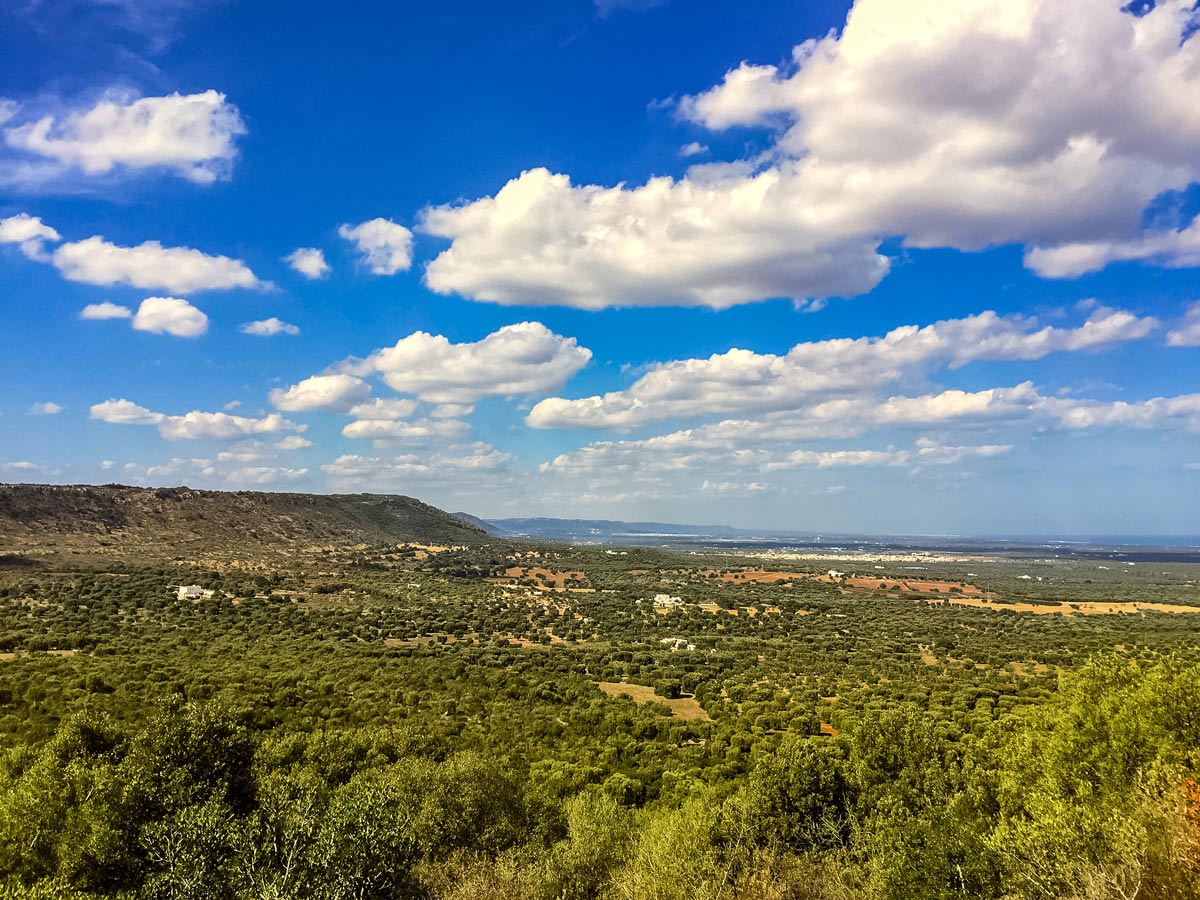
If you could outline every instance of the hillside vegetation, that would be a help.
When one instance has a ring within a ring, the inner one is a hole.
[[[0,553],[0,900],[1045,900],[1200,900],[1200,566],[1193,562],[997,557],[854,560],[832,574],[828,560],[496,540],[408,498],[6,487]],[[202,586],[202,597],[180,597],[176,585]]]
[[[147,559],[171,559],[194,554],[239,556],[265,552],[293,552],[318,546],[412,542],[443,544],[476,544],[488,539],[483,530],[411,497],[368,494],[344,495],[204,491],[181,487],[156,489],[112,485],[98,486],[0,485],[0,546],[9,554],[125,554]]]

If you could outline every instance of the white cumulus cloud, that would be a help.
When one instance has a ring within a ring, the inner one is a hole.
[[[293,482],[307,475],[309,469],[278,466],[246,465],[239,464],[238,454],[221,453],[215,461],[208,458],[173,458],[163,463],[152,464],[126,463],[123,467],[124,477],[133,483],[152,484],[177,483],[184,479],[225,489],[254,487],[279,483]]]
[[[949,445],[941,444],[929,438],[920,438],[917,442],[916,460],[919,464],[952,465],[968,458],[988,458],[1006,454],[1012,450],[1012,445],[1006,444],[974,445]]]
[[[1167,345],[1179,347],[1200,347],[1200,301],[1191,304],[1181,322],[1167,334]]]
[[[541,428],[632,428],[657,420],[725,413],[748,414],[794,409],[841,395],[860,395],[930,367],[958,367],[977,360],[1033,360],[1053,352],[1088,350],[1142,338],[1158,326],[1157,319],[1097,306],[1082,325],[1072,328],[1040,325],[1034,318],[998,316],[993,312],[921,326],[902,326],[879,338],[844,338],[796,344],[785,356],[735,349],[703,359],[678,360],[658,365],[625,390],[579,399],[548,398],[535,405],[526,418],[529,425]]]
[[[299,435],[290,435],[276,442],[275,446],[280,450],[287,452],[301,450],[313,446],[313,442]]]
[[[104,174],[118,168],[130,170],[166,169],[197,183],[208,184],[228,174],[236,155],[236,139],[247,132],[236,107],[215,89],[194,94],[133,98],[114,94],[87,108],[73,109],[57,115],[44,115],[3,129],[6,146],[51,161],[66,169],[77,169],[89,175]],[[22,115],[19,107],[11,110],[10,122]]]
[[[355,439],[391,440],[404,442],[437,441],[450,440],[462,437],[470,430],[470,426],[465,422],[453,419],[424,419],[413,421],[407,421],[399,419],[359,419],[344,426],[342,432],[345,437]]]
[[[331,269],[324,256],[322,250],[315,248],[298,248],[283,259],[288,262],[292,269],[309,279],[320,279],[329,273]]]
[[[426,281],[434,291],[505,304],[554,304],[590,308],[670,304],[718,307],[775,297],[803,300],[861,294],[880,282],[890,265],[877,248],[885,238],[900,236],[908,246],[974,249],[1012,242],[1040,249],[1029,264],[1049,274],[1055,248],[1099,242],[1105,246],[1140,240],[1142,213],[1156,196],[1200,180],[1200,103],[1200,41],[1186,39],[1200,19],[1190,0],[1162,0],[1141,16],[1124,11],[1118,0],[913,0],[856,0],[842,31],[798,46],[786,66],[741,64],[714,87],[680,102],[679,114],[712,130],[746,127],[771,129],[776,139],[766,154],[728,164],[696,167],[681,179],[655,178],[635,186],[574,184],[567,175],[534,168],[511,180],[494,196],[424,211],[421,228],[452,243],[427,268]],[[1177,247],[1138,247],[1128,251],[1183,262]]]
[[[43,416],[55,415],[63,411],[64,407],[57,403],[52,401],[33,403],[29,409],[29,414]]]
[[[379,275],[392,275],[399,271],[405,271],[411,267],[413,234],[409,229],[390,220],[382,218],[376,218],[356,225],[344,224],[340,226],[338,232],[341,237],[355,244],[372,273]]]
[[[301,332],[297,326],[283,321],[276,317],[271,317],[264,320],[253,321],[240,326],[240,331],[248,335],[265,336],[273,336],[278,334],[297,335]]]
[[[1138,401],[1103,402],[1087,400],[1047,400],[1043,405],[1048,413],[1058,417],[1062,424],[1069,429],[1083,429],[1122,426],[1144,429],[1170,427],[1180,427],[1190,431],[1200,431],[1200,392],[1172,397],[1159,397]]]
[[[179,337],[194,338],[204,335],[208,328],[208,317],[200,310],[184,299],[169,297],[150,297],[143,300],[133,318],[132,327],[136,330],[159,334],[168,334]]]
[[[183,247],[164,247],[159,241],[148,241],[133,247],[118,246],[99,236],[94,236],[84,240],[63,244],[56,249],[51,259],[55,266],[67,280],[102,286],[122,284],[145,289],[161,288],[174,293],[186,294],[204,290],[266,287],[242,261],[219,255],[209,255],[195,249]]]
[[[341,490],[377,490],[380,486],[403,489],[405,485],[419,482],[424,483],[459,485],[473,476],[480,476],[481,486],[494,483],[495,472],[513,457],[486,444],[478,444],[465,448],[457,448],[457,453],[436,453],[428,455],[408,454],[390,457],[367,456],[350,454],[340,456],[320,468],[330,477],[335,488]]]
[[[133,311],[128,307],[107,301],[86,305],[79,314],[81,319],[93,320],[127,319],[133,317]]]
[[[203,439],[232,439],[283,432],[302,432],[307,427],[290,421],[276,413],[260,417],[244,417],[221,412],[208,412],[195,410],[179,416],[153,411],[126,399],[113,399],[91,406],[90,418],[115,424],[157,426],[162,436],[168,440]]]
[[[39,261],[46,261],[48,257],[44,246],[50,242],[57,242],[61,239],[59,233],[51,227],[43,223],[41,219],[24,213],[0,219],[0,244],[17,244],[22,253],[28,258]]]
[[[395,391],[437,404],[471,404],[483,397],[538,394],[557,389],[589,362],[592,353],[574,339],[560,336],[539,322],[524,322],[503,327],[477,342],[454,343],[442,335],[416,332],[362,360],[352,360],[342,364],[346,370],[361,376],[376,375]]]
[[[322,410],[327,411],[345,412],[367,400],[372,387],[360,378],[347,374],[337,373],[309,377],[286,389],[275,389],[270,394],[270,400],[276,408],[290,412]]]
[[[358,404],[349,409],[348,413],[358,419],[377,420],[385,420],[406,419],[416,411],[418,404],[415,400],[404,398],[374,398],[366,402]]]
[[[1200,218],[1196,218],[1185,229],[1150,231],[1131,239],[1073,243],[1046,248],[1033,248],[1026,253],[1025,260],[1027,266],[1044,277],[1059,278],[1071,278],[1101,269],[1114,262],[1133,261],[1147,261],[1168,268],[1200,267]]]
[[[430,208],[423,214],[422,229],[453,242],[426,268],[426,283],[433,291],[504,304],[574,306],[586,309],[644,305],[726,306],[770,297],[812,295],[854,295],[870,290],[886,273],[889,262],[874,249],[877,241],[841,235],[824,229],[800,229],[777,170],[705,183],[659,177],[636,189],[573,185],[567,176],[535,168],[510,181],[495,196],[457,207]]]

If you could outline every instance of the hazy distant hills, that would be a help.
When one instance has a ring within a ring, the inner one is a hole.
[[[480,527],[412,498],[389,495],[324,495],[241,491],[237,492],[203,491],[183,487],[159,489],[120,486],[0,485],[0,553],[95,552],[135,553],[151,558],[172,558],[183,555],[252,553],[256,551],[386,543],[477,544],[489,538]]]

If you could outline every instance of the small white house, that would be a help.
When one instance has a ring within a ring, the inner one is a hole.
[[[657,594],[653,599],[654,606],[657,608],[664,608],[668,609],[677,607],[682,605],[682,598],[665,594]]]
[[[684,650],[695,650],[695,645],[683,638],[674,638],[668,637],[659,639],[660,644],[669,645],[673,651]]]
[[[216,593],[212,590],[207,590],[198,585],[177,586],[177,596],[179,600],[186,600],[197,601],[203,599],[211,598]]]

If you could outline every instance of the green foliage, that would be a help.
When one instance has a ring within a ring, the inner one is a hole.
[[[1160,893],[1164,882],[1180,878],[1174,831],[1186,824],[1179,818],[1180,784],[1200,759],[1200,669],[1167,659],[1147,669],[1115,659],[1104,659],[1081,670],[1047,706],[1031,711],[1013,733],[999,735],[987,749],[994,774],[991,788],[998,823],[989,841],[1002,862],[1005,883],[1015,895],[1030,897],[1064,896],[1083,885],[1094,896],[1198,896],[1200,892]]]
[[[777,583],[725,582],[714,574],[746,561],[633,549],[619,559],[596,548],[481,546],[420,557],[412,548],[330,544],[303,562],[21,565],[0,568],[0,897],[430,900],[625,900],[706,897],[715,900],[866,900],[968,897],[990,900],[1194,900],[1200,877],[1196,776],[1200,761],[1200,655],[1193,617],[1148,613],[1112,616],[1018,615],[899,596],[844,597],[833,584],[793,577]],[[1194,599],[1194,570],[1180,565],[1142,582],[1123,570],[1105,582],[1063,565],[1059,597],[1081,600],[1120,596]],[[1026,602],[1054,604],[1045,582],[1023,582],[997,568],[993,577]],[[544,576],[506,576],[513,565],[576,573],[561,592]],[[216,593],[203,603],[178,602],[169,585],[199,582]],[[597,682],[623,682],[671,705],[602,694]],[[685,600],[663,614],[644,601],[663,591]],[[928,577],[963,577],[947,566]]]

